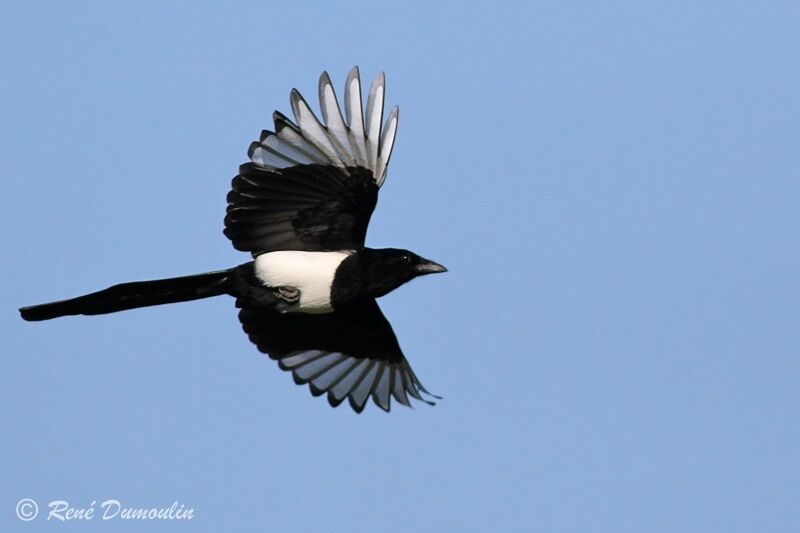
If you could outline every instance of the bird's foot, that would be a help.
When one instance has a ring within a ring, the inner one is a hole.
[[[300,297],[300,290],[294,287],[283,286],[275,288],[275,296],[289,303],[295,303],[299,301]]]

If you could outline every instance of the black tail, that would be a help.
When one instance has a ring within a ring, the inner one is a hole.
[[[226,294],[228,276],[235,269],[231,269],[188,276],[158,280],[126,283],[113,286],[103,290],[71,299],[20,308],[21,317],[28,321],[40,321],[68,315],[93,315],[110,313],[135,308],[200,299]]]

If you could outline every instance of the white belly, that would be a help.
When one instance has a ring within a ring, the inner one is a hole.
[[[330,303],[332,282],[336,271],[341,262],[351,254],[344,252],[316,252],[294,251],[278,251],[259,255],[255,260],[255,275],[264,284],[271,287],[294,287],[300,290],[300,300],[295,310],[310,313],[324,313],[333,311]]]

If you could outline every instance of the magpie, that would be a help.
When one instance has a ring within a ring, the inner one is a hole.
[[[94,315],[224,295],[234,296],[241,326],[258,350],[268,355],[300,385],[307,383],[313,396],[325,395],[333,408],[347,400],[354,411],[361,413],[370,397],[380,409],[389,412],[392,397],[401,405],[412,406],[409,397],[433,405],[438,396],[429,393],[409,366],[391,326],[375,300],[418,276],[448,271],[444,266],[404,249],[375,249],[364,246],[368,224],[384,182],[397,131],[399,111],[395,105],[384,122],[385,75],[381,72],[372,83],[364,107],[359,70],[354,66],[345,81],[344,117],[328,73],[323,72],[318,82],[321,122],[296,88],[289,94],[294,121],[276,110],[273,115],[274,131],[266,130],[248,148],[249,161],[241,165],[227,197],[224,233],[237,250],[250,252],[253,260],[229,269],[175,278],[125,283],[78,297],[19,309],[23,320],[38,321],[69,315]]]

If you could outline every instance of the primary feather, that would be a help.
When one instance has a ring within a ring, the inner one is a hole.
[[[265,168],[281,169],[293,166],[314,163],[331,165],[342,169],[347,173],[349,168],[360,167],[371,172],[374,180],[378,186],[382,185],[395,139],[400,108],[395,106],[391,111],[388,120],[383,124],[385,85],[384,73],[380,73],[372,83],[368,96],[366,108],[362,107],[361,84],[358,68],[354,67],[349,73],[345,87],[345,112],[343,116],[334,88],[326,71],[319,78],[319,95],[321,115],[324,123],[319,120],[299,91],[293,89],[289,97],[294,117],[294,122],[279,112],[274,113],[275,132],[265,130],[260,139],[252,144],[249,155],[252,162]]]

